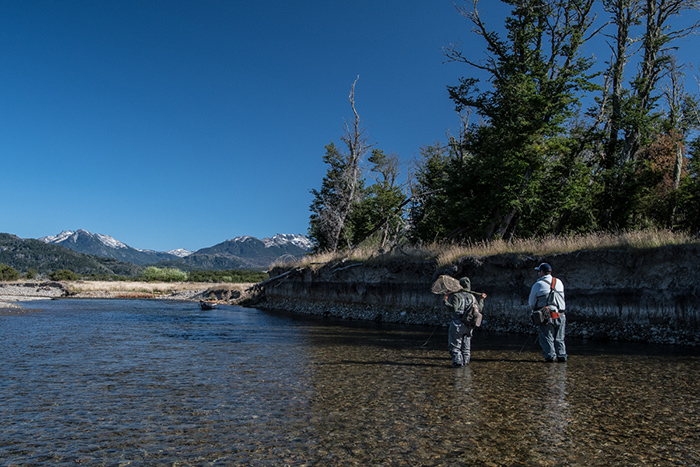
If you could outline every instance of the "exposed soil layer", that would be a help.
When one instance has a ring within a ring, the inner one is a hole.
[[[346,318],[412,324],[432,325],[447,324],[447,317],[440,297],[430,293],[430,286],[440,274],[471,278],[472,289],[488,294],[482,329],[500,332],[535,332],[529,320],[528,293],[537,276],[533,268],[545,260],[553,266],[553,275],[565,283],[567,308],[567,335],[575,337],[675,344],[700,345],[700,245],[685,245],[645,249],[582,251],[545,257],[529,257],[521,255],[504,255],[481,258],[466,256],[447,268],[438,269],[434,263],[378,262],[373,264],[341,263],[329,264],[319,269],[303,268],[292,271],[273,270],[270,275],[278,278],[265,285],[262,301],[255,306]]]

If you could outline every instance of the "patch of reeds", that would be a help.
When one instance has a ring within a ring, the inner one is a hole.
[[[298,267],[319,267],[324,264],[342,261],[367,262],[378,261],[394,261],[398,259],[409,261],[435,261],[439,267],[451,264],[463,257],[485,257],[504,254],[519,254],[542,257],[560,253],[567,253],[586,250],[617,249],[635,249],[652,248],[672,245],[700,243],[698,238],[687,234],[658,229],[565,236],[552,236],[544,238],[529,239],[498,240],[458,243],[436,243],[419,247],[397,247],[385,252],[369,248],[356,248],[350,252],[322,253],[308,256],[294,262],[280,263],[275,266],[287,269]]]

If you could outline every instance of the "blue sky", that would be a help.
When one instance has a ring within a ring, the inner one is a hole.
[[[243,234],[263,238],[278,233],[307,233],[312,188],[318,188],[326,169],[322,161],[324,146],[342,136],[344,121],[353,118],[347,96],[357,75],[356,104],[369,140],[388,153],[396,153],[407,163],[417,155],[421,146],[445,139],[445,132],[459,127],[459,118],[447,96],[446,85],[456,83],[464,68],[446,62],[441,48],[468,35],[469,25],[457,12],[451,0],[321,0],[292,2],[279,0],[131,1],[7,1],[0,2],[0,153],[2,167],[0,231],[31,239],[80,228],[114,237],[134,247],[161,250],[203,248]]]
[[[322,162],[325,144],[340,143],[344,121],[353,119],[347,95],[357,75],[356,105],[369,141],[387,153],[397,153],[406,166],[418,155],[421,146],[444,140],[447,132],[457,133],[460,120],[445,88],[471,72],[465,65],[446,62],[442,47],[460,41],[475,60],[483,58],[483,43],[470,32],[471,24],[457,12],[452,0],[151,0],[147,1],[7,0],[0,2],[0,155],[3,164],[0,181],[0,231],[32,239],[78,228],[108,235],[137,248],[198,250],[240,235],[267,237],[279,233],[307,233],[312,188],[319,188],[327,167]],[[488,24],[498,29],[507,10],[501,2],[481,1]]]

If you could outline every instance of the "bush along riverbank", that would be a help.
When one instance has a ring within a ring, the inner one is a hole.
[[[530,288],[537,278],[534,267],[544,260],[554,267],[553,275],[563,281],[566,287],[568,336],[595,339],[700,346],[700,248],[696,245],[674,245],[659,248],[591,250],[537,257],[513,254],[484,257],[464,257],[445,267],[438,267],[436,262],[415,262],[377,259],[367,262],[337,262],[318,267],[277,268],[270,271],[270,279],[262,284],[255,306],[268,309],[380,322],[427,325],[446,325],[448,320],[439,296],[430,293],[430,285],[441,274],[470,277],[473,289],[487,294],[482,330],[499,332],[534,333],[536,329],[530,324],[527,300]]]

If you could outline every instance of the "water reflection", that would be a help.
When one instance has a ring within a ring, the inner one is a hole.
[[[566,363],[543,364],[537,344],[520,336],[500,336],[476,333],[470,367],[453,370],[447,350],[445,329],[433,329],[345,323],[230,307],[203,312],[195,304],[153,301],[67,300],[32,303],[39,311],[0,318],[0,422],[0,459],[7,465],[251,465],[700,465],[699,400],[696,389],[700,358],[697,349],[569,342],[570,360]]]

